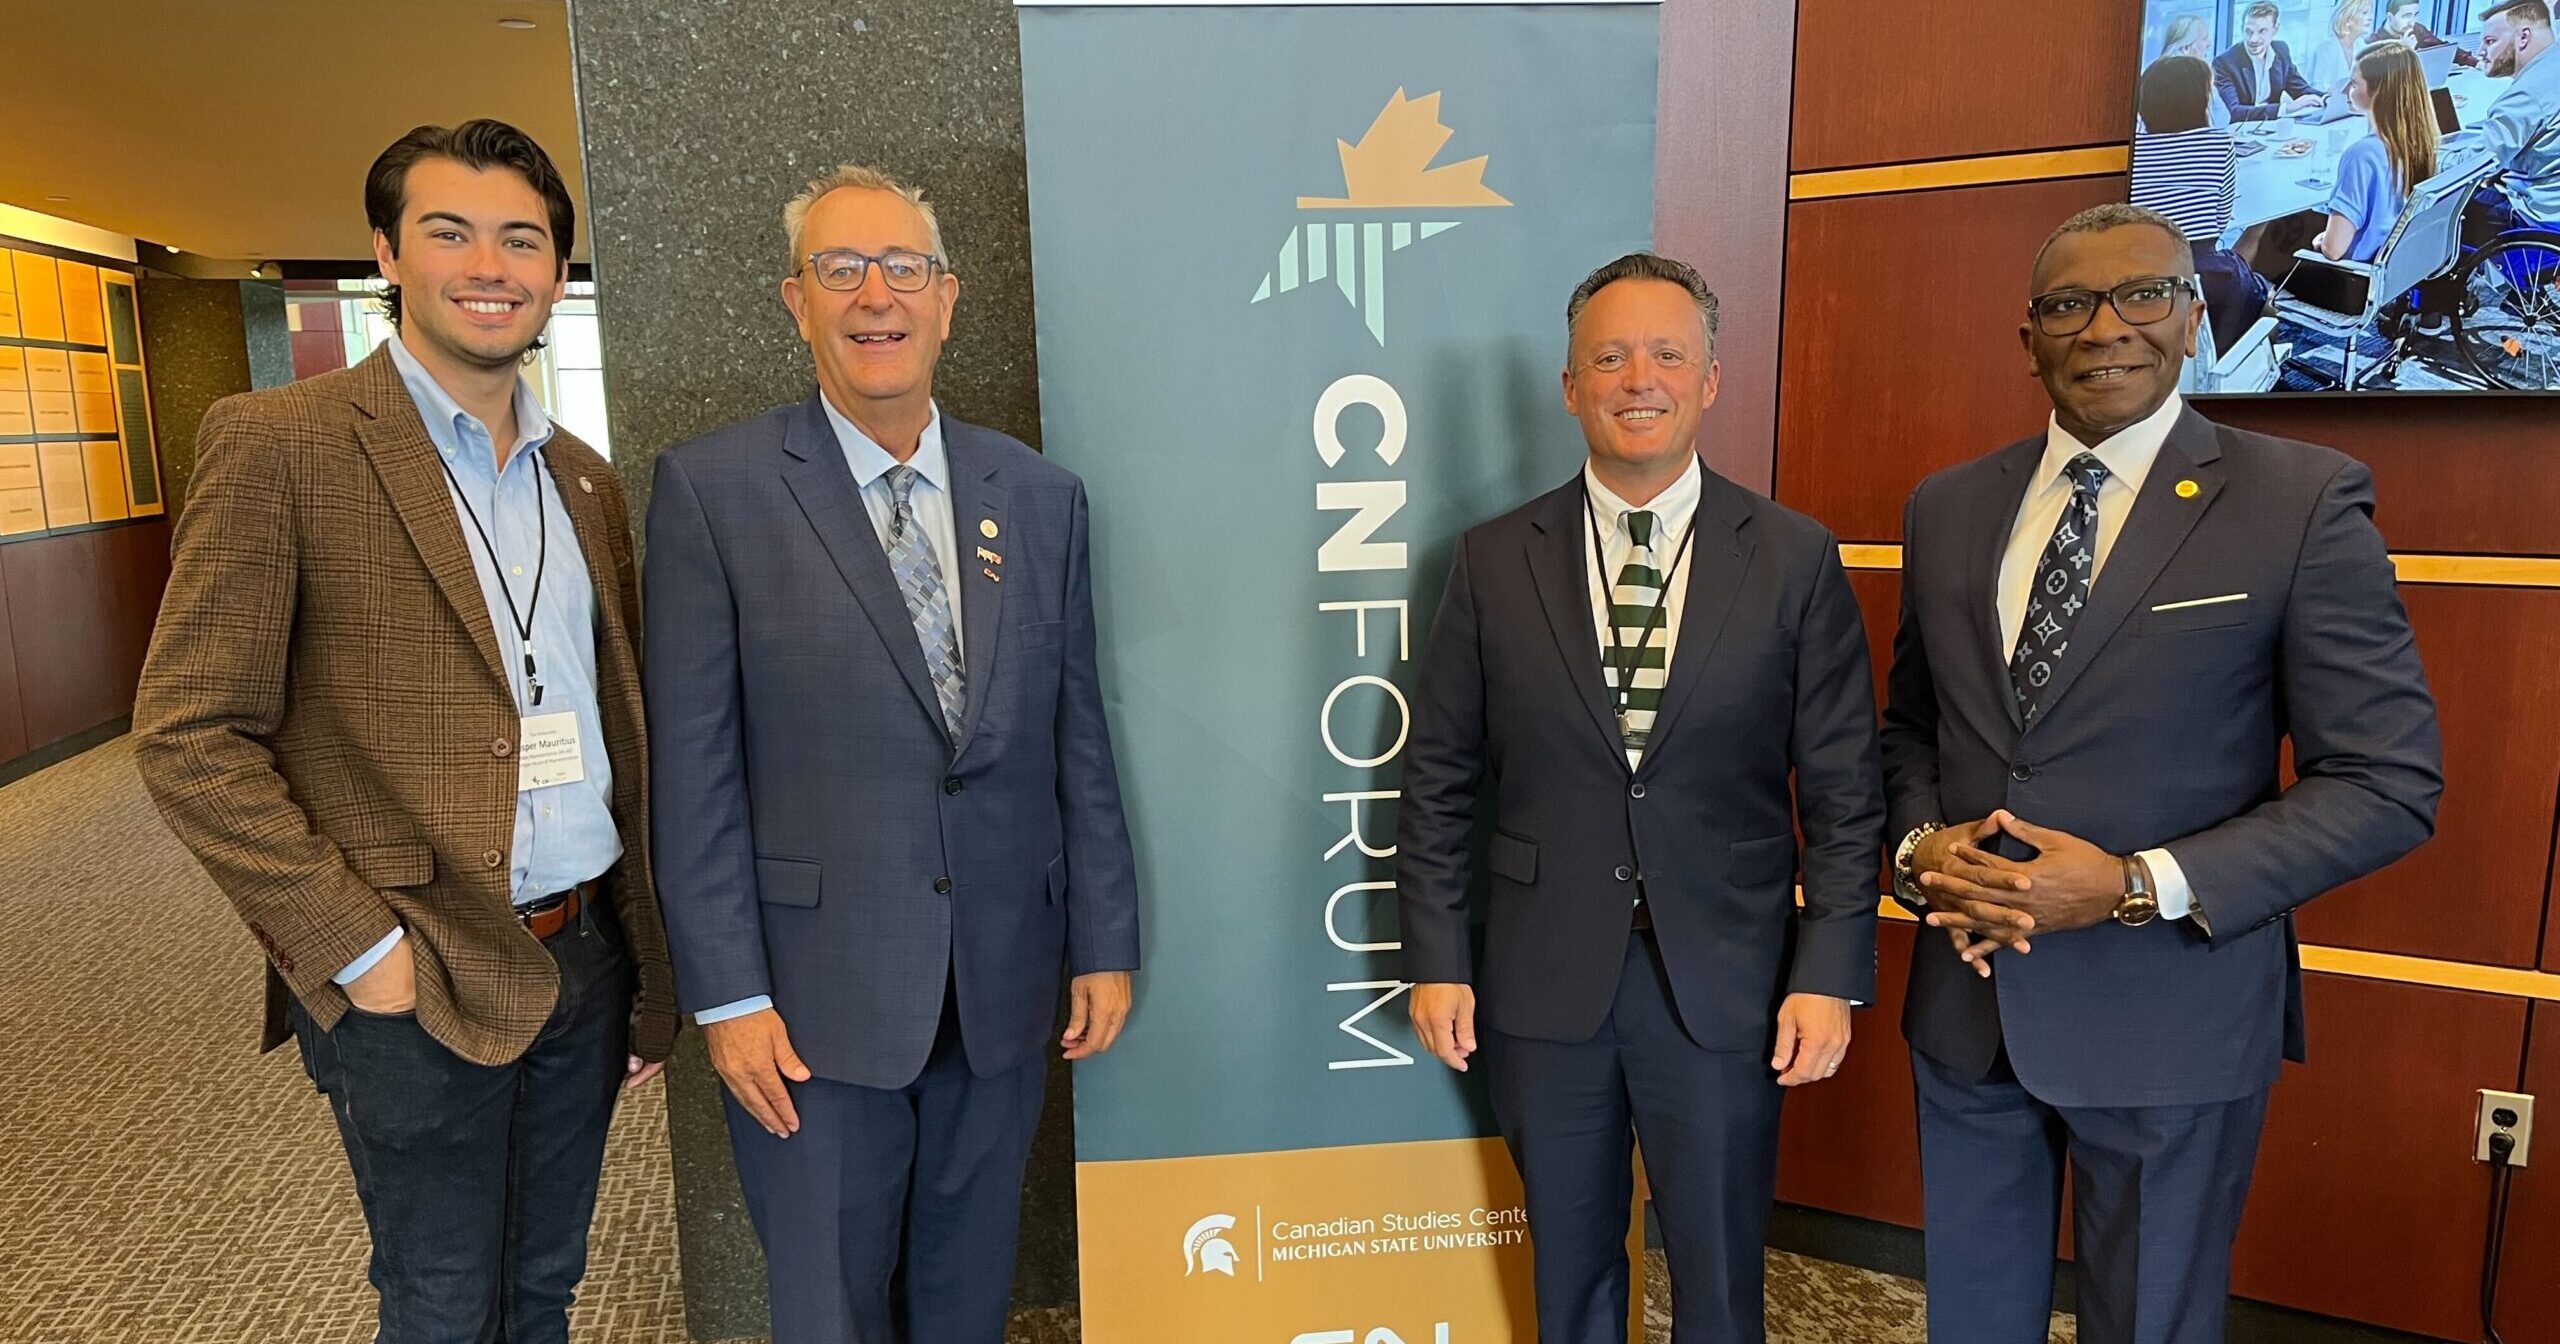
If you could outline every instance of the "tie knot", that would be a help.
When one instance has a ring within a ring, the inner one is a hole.
[[[1634,546],[1641,548],[1651,547],[1656,515],[1648,510],[1629,510],[1622,517],[1622,521]]]
[[[2066,467],[2066,473],[2072,480],[2076,491],[2096,492],[2110,476],[2109,470],[2102,460],[2091,453],[2083,451],[2072,458]]]
[[[887,474],[896,505],[901,508],[909,508],[912,491],[921,474],[911,466],[902,464],[893,467]]]

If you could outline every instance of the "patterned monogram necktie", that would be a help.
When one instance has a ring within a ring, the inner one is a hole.
[[[936,556],[914,513],[910,497],[921,475],[911,467],[900,464],[887,473],[896,503],[886,550],[923,651],[948,734],[956,741],[962,725],[965,706],[965,686],[952,613]]]
[[[2042,697],[2067,653],[2071,635],[2092,591],[2099,517],[2098,495],[2110,472],[2095,455],[2083,452],[2073,457],[2064,469],[2074,488],[2040,560],[2009,666],[2022,725],[2032,726],[2043,706]]]
[[[1649,510],[1630,510],[1621,516],[1632,546],[1611,593],[1611,620],[1617,632],[1602,654],[1614,703],[1620,706],[1619,722],[1624,748],[1638,757],[1647,745],[1667,678],[1670,641],[1662,600],[1667,577],[1660,570],[1656,545],[1656,515]]]

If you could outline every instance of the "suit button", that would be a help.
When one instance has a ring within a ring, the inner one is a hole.
[[[502,759],[510,755],[513,749],[513,744],[505,738],[499,738],[492,742],[490,749],[493,756]]]
[[[957,777],[946,778],[943,784],[943,791],[948,795],[959,795],[963,790],[963,781]]]
[[[1616,881],[1624,882],[1632,880],[1634,876],[1633,870],[1625,865],[1619,865],[1614,870],[1613,875]]]
[[[2032,767],[2024,763],[2018,763],[2013,766],[2009,773],[2012,780],[2023,782],[2032,778],[2034,771]]]
[[[483,858],[486,866],[492,869],[498,868],[504,865],[507,859],[507,854],[503,851],[496,849],[491,849],[484,852]]]
[[[939,877],[934,881],[933,888],[937,894],[950,894],[954,889],[954,883],[952,879],[946,876]]]
[[[1639,781],[1630,785],[1629,796],[1634,799],[1643,799],[1647,792],[1646,786]]]

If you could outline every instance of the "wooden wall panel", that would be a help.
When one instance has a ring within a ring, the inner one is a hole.
[[[0,764],[27,753],[34,745],[27,739],[21,706],[14,646],[10,634],[9,606],[5,573],[8,553],[11,547],[0,546]]]
[[[2314,974],[2305,985],[2311,1033],[2311,1063],[2290,1067],[2275,1093],[2234,1265],[2234,1289],[2240,1296],[2440,1337],[2478,1338],[2477,1290],[2486,1222],[2484,1171],[2467,1156],[2478,1087],[2508,1087],[2524,1049],[2526,1002],[2515,998]]]
[[[128,713],[167,570],[168,527],[163,522],[69,534],[10,544],[4,572],[10,629],[27,748],[40,748]]]
[[[2560,589],[2402,585],[2401,590],[2439,706],[2447,781],[2435,838],[2391,868],[2315,901],[2302,914],[2303,937],[2314,943],[2523,967],[2534,966],[2541,938],[2555,805],[2560,802],[2560,677]]]
[[[2042,430],[2051,408],[2018,343],[2034,253],[2054,227],[2085,206],[2123,199],[2126,180],[2118,176],[1900,195],[1799,202],[1789,212],[1776,498],[1829,524],[1844,541],[1896,541],[1908,492],[1928,473]]]
[[[2375,475],[2378,525],[2394,551],[2560,555],[2560,470],[2555,470],[2554,445],[2560,442],[2560,401],[2548,397],[2383,396],[2205,400],[2198,409],[2222,423],[2333,446],[2366,462]]]
[[[2537,1132],[2529,1166],[2514,1172],[2508,1227],[2503,1249],[2496,1318],[2501,1335],[2511,1344],[2560,1344],[2560,1258],[2560,1004],[2540,1003],[2534,1008],[2530,1047],[2519,1089],[2538,1097]],[[2478,1337],[2476,1329],[2462,1337]]]
[[[1875,680],[1875,698],[1880,711],[1887,701],[1886,688],[1891,662],[1893,640],[1898,621],[1900,575],[1898,570],[1853,570],[1848,571],[1850,586],[1858,601],[1866,627],[1871,665]]]
[[[1887,920],[1879,930],[1878,1002],[1854,1015],[1852,1047],[1837,1077],[1793,1090],[1786,1100],[1781,1140],[1778,1199],[1913,1227],[1921,1225],[1922,1207],[1914,1091],[1908,1045],[1899,1029],[1911,944],[1917,925]]]
[[[1791,94],[1794,6],[1774,2],[1743,4],[1672,3],[1661,6],[1655,190],[1655,250],[1694,265],[1722,300],[1716,352],[1721,369],[1719,398],[1703,419],[1699,449],[1708,466],[1748,488],[1765,493],[1772,489],[1779,348],[1778,335],[1786,216],[1788,152],[1783,134],[1734,134],[1736,126],[1768,126],[1770,110],[1786,108]]]
[[[1792,162],[1796,171],[1982,155],[2020,150],[2124,142],[2131,133],[2141,7],[2138,3],[2062,4],[2047,0],[1910,0],[1883,7],[1870,0],[1797,0]]]

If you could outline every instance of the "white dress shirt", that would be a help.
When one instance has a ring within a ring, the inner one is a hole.
[[[956,525],[950,484],[951,474],[936,404],[908,465],[921,477],[910,492],[910,506],[935,556],[951,612],[956,644],[965,658],[965,629],[961,620],[961,588],[954,568]],[[887,550],[897,501],[886,475],[900,463],[821,394],[820,401],[839,442],[865,508],[883,550]],[[761,995],[699,1011],[694,1018],[701,1027],[772,1007],[771,997]]]
[[[2099,522],[2092,568],[2093,584],[2102,583],[2102,571],[2169,432],[2183,410],[2183,399],[2174,392],[2156,412],[2093,447],[2081,443],[2055,421],[2049,423],[2045,449],[2013,525],[2000,565],[1997,610],[2003,634],[2004,658],[2015,651],[2039,560],[2073,494],[2065,468],[2082,451],[2093,453],[2109,471],[2098,495]],[[2173,919],[2187,917],[2193,906],[2192,890],[2173,855],[2164,847],[2140,852],[2154,878],[2162,916]]]
[[[1685,572],[1690,558],[1681,552],[1694,522],[1703,487],[1701,466],[1693,456],[1684,474],[1641,508],[1655,515],[1653,550],[1659,563],[1671,567],[1665,575],[1665,677],[1674,657],[1686,596]],[[1589,501],[1582,526],[1585,554],[1589,555],[1595,512],[1602,553],[1586,565],[1587,595],[1592,604],[1595,633],[1603,655],[1611,646],[1611,591],[1634,546],[1624,520],[1627,513],[1638,509],[1609,490],[1587,463],[1583,478]],[[1630,769],[1641,763],[1641,751],[1627,751]],[[1604,667],[1604,684],[1610,688],[1613,707],[1616,688]]]

